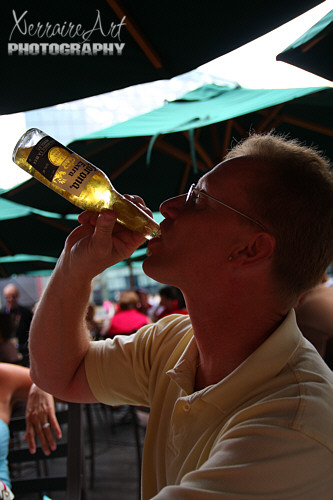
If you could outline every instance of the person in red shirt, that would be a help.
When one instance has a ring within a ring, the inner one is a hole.
[[[106,335],[108,337],[113,337],[119,334],[129,334],[133,333],[146,324],[150,323],[150,318],[136,309],[139,302],[139,296],[135,291],[129,290],[121,292],[119,299],[119,309],[112,318],[110,324],[110,328]]]

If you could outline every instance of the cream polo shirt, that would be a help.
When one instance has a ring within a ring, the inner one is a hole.
[[[112,340],[93,342],[86,358],[86,372],[91,389],[98,400],[107,404],[136,404],[150,406],[151,410],[146,435],[143,458],[142,498],[164,500],[245,500],[259,499],[264,500],[331,500],[333,496],[333,376],[316,351],[297,329],[293,310],[279,328],[231,374],[218,383],[193,393],[193,384],[198,355],[189,316],[169,316],[129,337],[116,337]]]

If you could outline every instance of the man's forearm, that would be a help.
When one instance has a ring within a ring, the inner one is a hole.
[[[129,257],[145,238],[138,233],[133,232],[116,223],[116,216],[112,211],[106,210],[99,214],[84,212],[79,216],[80,225],[69,235],[55,270],[38,307],[31,327],[30,342],[31,376],[38,386],[61,399],[72,401],[92,402],[96,401],[90,390],[84,368],[84,359],[90,344],[85,318],[91,291],[91,282],[94,277],[116,263]]]
[[[64,397],[89,347],[89,338],[85,322],[85,313],[90,296],[91,286],[90,280],[75,280],[66,274],[62,256],[37,308],[30,330],[30,353],[31,375],[37,385],[47,391],[60,397]]]

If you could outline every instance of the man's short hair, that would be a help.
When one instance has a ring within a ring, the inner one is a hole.
[[[253,205],[252,215],[262,221],[276,239],[276,247],[273,259],[273,273],[282,286],[286,296],[294,300],[302,293],[320,282],[325,271],[333,259],[333,177],[328,159],[316,148],[304,146],[297,140],[270,133],[265,135],[254,134],[237,145],[227,154],[226,159],[242,156],[249,156],[260,159],[261,167],[257,170],[258,174],[251,186],[251,192],[247,193],[249,202]],[[266,171],[262,167],[263,162],[267,167]]]

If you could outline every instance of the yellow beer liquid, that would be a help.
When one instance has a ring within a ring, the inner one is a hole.
[[[27,148],[18,148],[14,160],[17,165],[41,182],[62,196],[75,205],[84,210],[98,211],[99,212],[103,209],[111,209],[116,213],[118,221],[129,229],[143,234],[148,240],[160,235],[160,229],[158,224],[146,213],[115,190],[108,179],[100,169],[92,176],[78,196],[68,192],[55,183],[57,172],[51,182],[47,179],[28,163],[27,159],[34,147]]]

